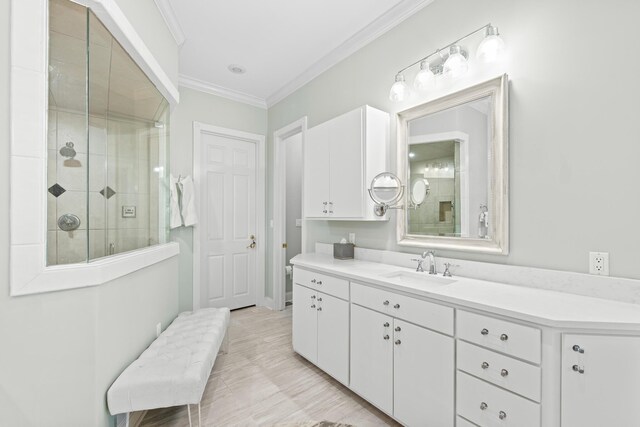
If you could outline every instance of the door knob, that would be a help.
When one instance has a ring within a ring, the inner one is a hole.
[[[256,239],[255,235],[252,235],[248,238],[252,240],[252,241],[249,246],[246,247],[249,248],[254,249],[256,246]]]

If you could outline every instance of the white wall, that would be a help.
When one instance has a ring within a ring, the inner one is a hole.
[[[302,151],[302,134],[299,133],[290,137],[283,141],[286,151],[286,240],[287,244],[286,255],[286,264],[289,265],[289,260],[302,252],[302,228],[296,225],[296,219],[302,219],[302,166],[303,162]],[[292,277],[288,276],[286,284],[286,292],[292,292]]]
[[[106,391],[117,376],[155,337],[155,324],[160,321],[165,327],[178,313],[177,259],[171,259],[97,287],[9,298],[9,143],[9,32],[10,0],[0,0],[0,138],[3,142],[0,148],[0,425],[26,427],[59,427],[114,426],[114,421],[106,411]],[[123,9],[168,73],[177,75],[177,47],[172,40],[152,0],[128,1],[120,0]]]
[[[269,133],[307,114],[310,127],[366,103],[394,114],[424,100],[415,98],[400,105],[391,103],[387,96],[396,71],[487,22],[498,26],[507,44],[509,57],[505,67],[510,76],[510,165],[511,253],[507,256],[485,256],[439,251],[440,255],[476,260],[584,272],[588,271],[588,250],[610,251],[610,271],[613,276],[640,278],[637,221],[640,199],[628,189],[640,181],[640,169],[637,165],[640,154],[640,104],[637,99],[640,89],[640,58],[629,50],[632,42],[640,38],[640,27],[636,22],[640,12],[640,2],[621,0],[606,2],[591,0],[511,0],[438,0],[269,109]],[[332,222],[314,221],[309,228],[309,241],[334,242],[353,230],[361,247],[408,251],[395,245],[395,212],[391,222],[383,223]],[[435,96],[487,79],[490,75],[471,71],[466,79],[452,85],[442,85]],[[395,165],[395,120],[392,120],[391,164]],[[623,59],[622,66],[617,66],[616,58]],[[269,155],[271,161],[273,149],[271,141]]]

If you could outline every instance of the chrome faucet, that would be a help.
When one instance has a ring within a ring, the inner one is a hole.
[[[416,258],[411,260],[418,263],[416,268],[416,272],[424,272],[423,265],[425,260],[429,257],[429,274],[436,274],[435,257],[434,258],[435,252],[433,251],[424,251],[420,258]]]
[[[427,251],[423,254],[423,258],[429,257],[429,264],[430,262],[429,269],[429,274],[433,275],[437,275],[436,266],[435,255],[435,251]]]

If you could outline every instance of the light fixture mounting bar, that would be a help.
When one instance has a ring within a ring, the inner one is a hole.
[[[397,72],[396,74],[401,74],[408,69],[422,62],[446,49],[475,34],[492,26],[490,22],[477,29],[463,36],[451,43],[441,48],[437,49],[433,52],[424,57],[405,67]]]

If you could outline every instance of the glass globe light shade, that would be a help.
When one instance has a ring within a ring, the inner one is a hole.
[[[486,30],[486,35],[478,47],[476,54],[477,59],[481,62],[486,63],[498,62],[502,59],[505,49],[505,45],[503,40],[499,35],[497,27],[489,26]]]
[[[468,70],[468,63],[466,58],[462,55],[460,46],[454,45],[450,47],[449,56],[445,62],[443,66],[443,72],[447,75],[452,78],[457,78],[465,74]]]
[[[395,78],[395,82],[392,86],[390,90],[389,97],[390,100],[396,102],[400,102],[406,99],[410,92],[409,86],[405,82],[404,74],[397,74]]]
[[[422,61],[420,64],[420,70],[415,77],[414,82],[414,88],[419,91],[426,91],[431,89],[435,87],[435,76],[430,68],[430,64],[426,61]]]

